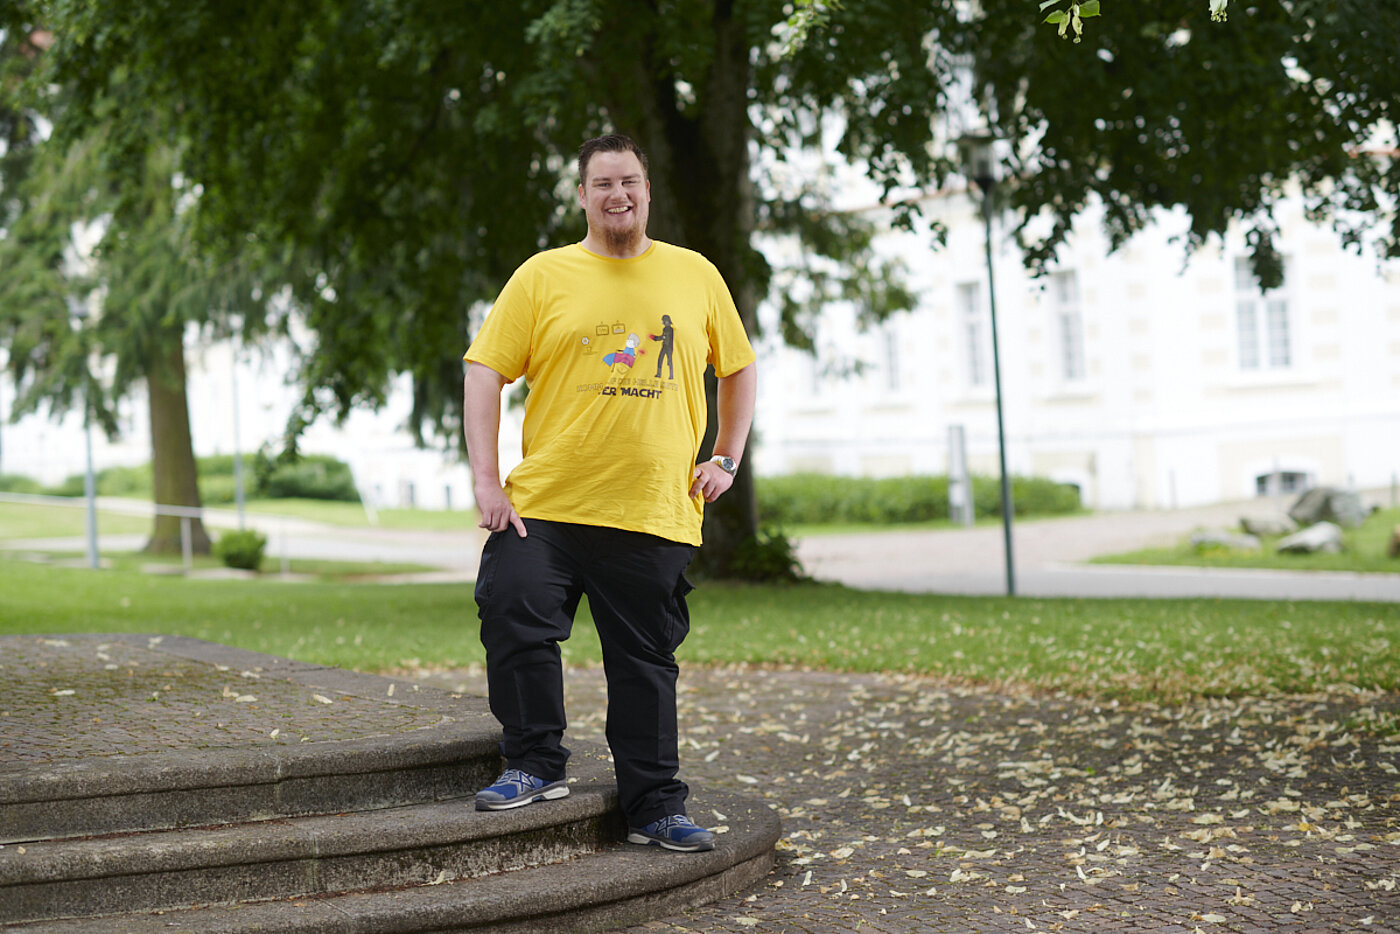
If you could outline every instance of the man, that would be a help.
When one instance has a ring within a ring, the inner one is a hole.
[[[481,526],[492,532],[483,551],[476,589],[492,711],[503,726],[504,773],[475,797],[478,810],[507,809],[567,795],[564,703],[559,643],[568,637],[580,598],[586,594],[602,645],[609,697],[606,729],[631,842],[684,851],[712,850],[715,837],[686,816],[687,787],[679,778],[675,652],[689,629],[684,570],[699,543],[704,506],[729,490],[751,426],[755,389],[754,354],[725,283],[713,265],[698,254],[647,237],[650,192],[645,155],[631,139],[614,134],[590,140],[580,148],[578,196],[588,223],[583,242],[536,254],[513,274],[468,351],[464,395],[465,430]],[[530,386],[523,426],[523,459],[502,485],[497,454],[501,389],[524,374]],[[708,461],[698,457],[706,423],[704,374],[713,365],[719,381],[717,439]],[[672,370],[665,380],[636,365],[641,334],[667,335],[662,352]],[[627,351],[616,349],[627,334]]]

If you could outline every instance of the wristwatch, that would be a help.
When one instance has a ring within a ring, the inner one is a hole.
[[[737,474],[738,465],[734,459],[728,456],[722,455],[715,455],[710,459],[710,463],[716,464],[723,470],[732,476]]]

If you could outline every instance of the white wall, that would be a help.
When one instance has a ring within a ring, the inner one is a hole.
[[[1256,475],[1277,469],[1304,473],[1315,483],[1388,486],[1400,465],[1400,265],[1344,250],[1330,231],[1308,223],[1292,203],[1282,214],[1280,249],[1288,259],[1286,283],[1292,358],[1287,368],[1244,370],[1236,312],[1235,261],[1247,251],[1237,232],[1187,258],[1174,237],[1185,221],[1170,214],[1114,255],[1091,215],[1081,220],[1054,270],[1075,272],[1079,288],[1085,366],[1082,379],[1066,383],[1060,374],[1060,343],[1051,289],[1027,276],[1003,224],[994,229],[995,285],[1009,469],[1077,483],[1091,506],[1110,509],[1185,506],[1254,496]],[[945,471],[947,426],[965,425],[972,470],[995,474],[997,451],[994,394],[990,383],[971,387],[957,296],[959,283],[986,284],[984,227],[973,200],[954,190],[927,207],[950,227],[947,249],[934,252],[926,234],[887,234],[880,249],[905,257],[919,301],[917,308],[885,324],[897,348],[898,388],[890,389],[890,364],[881,332],[860,333],[850,309],[831,309],[818,329],[819,360],[765,343],[761,363],[759,470],[772,474],[809,469],[849,475]],[[813,372],[840,356],[862,359],[869,368],[858,377],[814,379]]]

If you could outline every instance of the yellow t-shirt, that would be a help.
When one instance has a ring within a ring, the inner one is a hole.
[[[623,260],[600,256],[577,244],[540,253],[525,262],[507,282],[464,359],[490,367],[512,381],[524,374],[529,387],[523,428],[522,461],[506,478],[505,490],[517,512],[525,517],[630,530],[700,545],[704,499],[688,495],[706,423],[705,371],[712,363],[718,376],[729,376],[756,358],[725,283],[715,267],[698,253],[655,240],[643,255]]]

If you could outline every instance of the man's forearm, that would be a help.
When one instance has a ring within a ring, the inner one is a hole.
[[[726,455],[738,461],[742,460],[753,418],[756,395],[757,374],[755,365],[751,364],[745,368],[718,380],[717,397],[717,433],[713,453]]]
[[[480,364],[469,364],[464,381],[464,433],[469,461],[475,483],[500,487],[499,462],[500,395],[506,379],[497,372]]]
[[[501,391],[508,380],[498,372],[479,364],[470,364],[464,382],[464,432],[474,481],[473,485],[479,516],[478,526],[498,533],[512,526],[522,538],[527,535],[526,528],[502,487],[499,471],[499,439]]]

